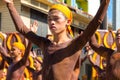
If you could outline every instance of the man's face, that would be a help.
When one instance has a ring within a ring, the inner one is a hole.
[[[52,33],[55,34],[61,33],[61,32],[66,30],[66,26],[68,25],[68,21],[64,15],[62,15],[64,14],[57,10],[51,10],[48,14],[48,21],[49,27]]]
[[[120,29],[119,29],[116,34],[116,45],[119,46],[120,46]]]
[[[10,56],[13,58],[18,56],[22,54],[20,49],[14,46],[13,46],[10,52]]]

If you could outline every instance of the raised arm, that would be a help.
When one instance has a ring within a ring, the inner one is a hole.
[[[93,66],[95,70],[99,73],[103,70],[97,65],[96,65],[92,59],[92,56],[90,54],[88,57],[90,64],[91,62],[92,68]]]
[[[36,71],[34,69],[29,66],[27,66],[27,68],[32,74]]]
[[[85,47],[85,52],[86,50],[87,55],[86,55],[88,59],[92,65],[93,67],[95,65],[94,61],[92,59],[92,54],[94,53],[92,49],[91,51],[91,47],[89,45]]]
[[[93,51],[90,49],[88,49],[87,52],[87,57],[92,66],[93,67],[94,67],[97,72],[100,73],[102,70],[97,64],[96,65],[92,58]]]
[[[0,52],[3,57],[10,57],[5,48],[1,45],[0,46]]]
[[[92,59],[92,56],[91,55],[87,55],[87,57],[89,61],[93,67],[98,67],[94,62]]]
[[[28,55],[29,56],[32,46],[32,43],[29,41],[27,48],[26,47],[25,52],[23,58],[14,66],[19,67],[20,67],[24,65],[25,67],[28,59]]]
[[[91,38],[90,42],[89,40],[90,45],[94,51],[98,53],[100,55],[104,57],[107,57],[108,55],[109,53],[109,55],[113,53],[115,51],[109,48],[103,47],[105,46],[98,45],[95,35],[94,34]]]
[[[4,2],[6,2],[8,9],[12,18],[14,23],[17,30],[18,31],[23,33],[21,34],[25,34],[29,32],[31,30],[27,28],[26,25],[25,26],[20,16],[14,6],[13,0],[4,0]]]
[[[97,13],[90,23],[89,23],[87,27],[84,31],[82,35],[75,39],[74,42],[76,44],[72,44],[77,47],[75,48],[79,50],[80,49],[82,49],[82,48],[87,42],[87,41],[91,40],[90,39],[97,29],[101,24],[103,20],[107,10],[110,0],[102,0],[102,2],[99,8]]]
[[[8,63],[8,64],[12,63],[12,59],[11,59],[9,54],[7,52],[5,48],[1,45],[0,46],[0,51],[1,55]]]
[[[38,46],[41,47],[41,45],[44,46],[45,42],[47,45],[47,42],[45,41],[49,40],[39,36],[37,36],[34,32],[27,28],[25,24],[23,22],[15,7],[13,1],[14,0],[3,0],[7,5],[9,11],[15,25],[16,30],[26,37],[28,39]]]

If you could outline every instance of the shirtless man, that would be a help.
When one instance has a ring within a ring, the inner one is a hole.
[[[107,63],[106,70],[106,80],[120,80],[120,29],[118,29],[116,34],[116,38],[115,41],[117,46],[117,50],[116,51],[109,48],[108,48],[101,46],[98,45],[96,40],[95,35],[91,38],[90,45],[92,48],[94,50],[100,55],[106,58],[106,65]]]
[[[4,58],[10,65],[8,68],[7,75],[7,76],[6,80],[24,80],[25,76],[24,78],[24,68],[25,70],[27,60],[32,46],[32,44],[30,41],[27,48],[26,47],[26,51],[25,51],[25,47],[22,43],[18,42],[14,42],[12,46],[11,52],[10,53],[10,57],[8,54],[5,49],[1,46],[0,47],[0,52]],[[24,56],[20,56],[23,54],[24,54]],[[25,54],[23,53],[25,52]]]
[[[48,39],[37,35],[28,29],[20,17],[14,6],[13,0],[4,0],[2,1],[6,2],[7,6],[12,18],[15,25],[17,31],[18,31],[28,39],[41,48],[42,52],[44,56],[43,60],[42,73],[42,79],[45,80],[77,80],[79,74],[78,74],[80,70],[78,66],[77,68],[77,62],[78,60],[82,49],[87,42],[88,41],[89,41],[91,37],[95,32],[102,22],[106,13],[108,6],[110,0],[103,0],[101,5],[96,15],[93,19],[88,25],[81,36],[76,37],[75,39],[71,39],[68,35],[68,33],[67,31],[70,26],[72,22],[72,13],[69,9],[69,8],[65,6],[60,4],[56,4],[52,6],[51,7],[48,13],[48,23],[50,30],[54,37],[53,41],[51,41]]]

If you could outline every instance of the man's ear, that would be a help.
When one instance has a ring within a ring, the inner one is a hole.
[[[71,24],[71,20],[68,19],[67,22],[67,26]]]
[[[24,54],[22,50],[20,50],[20,51],[21,56],[25,55]]]

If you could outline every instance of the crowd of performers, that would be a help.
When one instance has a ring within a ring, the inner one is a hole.
[[[12,44],[9,52],[7,52],[6,47],[5,49],[3,45],[0,46],[0,52],[2,57],[0,67],[0,74],[1,80],[78,80],[78,77],[80,73],[80,69],[81,65],[84,60],[80,58],[80,57],[82,53],[81,51],[88,41],[90,43],[89,44],[86,48],[87,55],[86,58],[88,58],[90,62],[95,69],[98,73],[98,77],[97,80],[120,80],[120,68],[119,70],[120,64],[120,54],[120,29],[116,32],[116,36],[115,40],[117,49],[115,50],[108,48],[105,47],[97,44],[96,38],[94,34],[101,24],[103,20],[107,10],[110,0],[102,0],[102,2],[96,14],[87,27],[83,32],[83,33],[78,36],[74,38],[70,37],[69,34],[70,26],[72,22],[72,13],[70,9],[65,5],[61,4],[55,4],[51,6],[49,10],[47,19],[50,31],[51,31],[53,37],[52,40],[47,37],[47,38],[39,36],[35,33],[37,29],[37,28],[33,26],[37,26],[36,22],[32,25],[30,29],[25,25],[16,9],[14,5],[14,1],[12,0],[3,0],[6,4],[11,17],[15,25],[16,30],[22,35],[26,38],[27,44],[26,48],[25,45],[21,42],[13,42]],[[105,58],[103,61],[104,68],[102,70],[99,66],[95,65],[91,58],[91,53],[92,53],[91,49],[98,53],[99,55],[104,57]],[[32,48],[32,44],[34,44],[38,46],[41,50],[43,55],[43,58],[36,56],[33,55]],[[33,59],[34,66],[30,66],[30,62],[28,60],[28,59],[30,55]],[[27,69],[31,76],[27,77],[27,75],[26,71]]]

